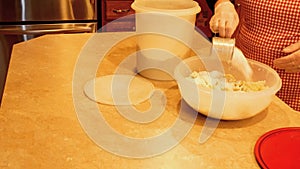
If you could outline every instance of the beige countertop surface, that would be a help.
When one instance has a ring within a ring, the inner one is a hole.
[[[74,85],[73,77],[79,56],[86,54],[93,56],[105,56],[101,62],[94,75],[98,76],[113,73],[122,60],[136,50],[136,42],[134,37],[130,37],[131,33],[99,33],[95,34],[81,34],[47,35],[14,45],[13,51],[0,113],[0,168],[24,169],[43,168],[76,168],[80,169],[107,168],[149,169],[214,168],[259,168],[254,155],[254,146],[259,137],[271,130],[283,127],[300,126],[300,113],[293,110],[282,101],[276,97],[268,108],[259,114],[251,118],[237,121],[221,121],[209,139],[203,143],[199,143],[199,136],[205,124],[206,117],[199,114],[192,125],[191,129],[181,141],[169,150],[147,158],[138,158],[124,157],[108,151],[91,138],[87,129],[82,127],[82,114],[78,115],[75,97],[82,98],[81,109],[89,109],[90,101],[82,96],[82,88]],[[176,82],[152,81],[156,89],[163,91],[167,99],[166,108],[160,116],[152,122],[143,124],[131,122],[118,113],[115,106],[96,104],[102,116],[114,131],[131,138],[149,138],[163,133],[170,128],[178,116],[181,98]],[[137,110],[144,111],[149,107],[149,101],[136,106]],[[126,148],[117,140],[111,140],[119,149]],[[84,47],[91,39],[96,42],[82,52]],[[81,66],[90,67],[89,63],[94,63],[93,59],[85,61]],[[110,138],[110,133],[100,133],[102,138]],[[149,147],[145,147],[145,151],[149,151]],[[94,122],[92,118],[86,121]],[[93,77],[90,73],[87,78]],[[108,48],[107,44],[114,47]]]

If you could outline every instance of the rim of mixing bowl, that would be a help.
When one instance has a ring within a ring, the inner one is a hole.
[[[280,77],[276,71],[274,69],[267,65],[261,62],[256,61],[251,59],[247,59],[250,64],[254,64],[258,65],[265,70],[268,70],[271,74],[275,76],[276,79],[278,79],[278,83],[277,81],[274,85],[268,87],[268,88],[257,92],[253,92],[225,91],[227,94],[231,94],[233,95],[237,94],[238,95],[242,94],[253,95],[264,95],[275,94],[280,90],[282,85],[282,81]],[[174,71],[174,75],[175,79],[179,85],[183,81],[190,83],[195,83],[191,81],[189,81],[180,73],[179,69],[183,67],[183,66],[189,70],[191,73],[192,71],[188,65],[188,63],[196,60],[200,60],[201,62],[201,58],[197,56],[194,56],[183,60],[178,64],[177,64],[175,69]],[[199,90],[206,93],[211,93],[212,89],[204,87],[198,87]],[[202,56],[202,59],[207,60],[211,59],[212,60],[214,60],[210,58],[208,57],[203,58]]]

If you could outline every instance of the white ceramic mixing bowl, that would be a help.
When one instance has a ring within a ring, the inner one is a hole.
[[[214,118],[226,120],[237,120],[251,117],[261,112],[269,106],[277,91],[281,88],[282,82],[277,72],[270,67],[262,63],[252,60],[248,60],[249,63],[253,70],[253,81],[257,81],[264,80],[269,88],[255,92],[243,92],[215,90],[199,86],[194,82],[186,78],[190,75],[192,71],[209,71],[220,68],[215,60],[207,57],[201,58],[197,56],[183,60],[175,69],[174,76],[177,81],[182,97],[192,108],[205,115]],[[243,78],[237,69],[234,68],[227,63],[222,63],[225,73],[230,73],[238,78]]]

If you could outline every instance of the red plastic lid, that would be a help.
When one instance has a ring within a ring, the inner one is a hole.
[[[260,137],[255,146],[255,156],[257,161],[262,168],[277,169],[300,169],[300,127],[290,127],[286,128],[282,128],[273,130],[266,133]]]

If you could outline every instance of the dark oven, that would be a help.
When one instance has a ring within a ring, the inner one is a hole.
[[[45,34],[62,33],[72,33],[97,32],[97,0],[1,0],[0,3],[0,102],[1,102],[4,89],[7,71],[8,70],[12,46],[16,43],[28,40]]]

